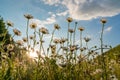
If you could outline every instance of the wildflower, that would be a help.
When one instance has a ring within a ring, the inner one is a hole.
[[[69,32],[72,33],[75,31],[72,29],[68,29]]]
[[[35,37],[32,35],[28,37],[31,39],[33,39]]]
[[[33,19],[33,16],[29,14],[25,14],[24,17],[28,19]]]
[[[82,48],[85,50],[88,48],[84,47]]]
[[[35,29],[37,26],[37,24],[33,22],[33,23],[30,24],[31,29]]]
[[[116,62],[113,58],[110,62],[112,64],[116,64]]]
[[[101,69],[97,69],[92,73],[91,74],[91,75],[95,75],[99,73],[102,73],[104,71]]]
[[[44,43],[46,41],[43,40],[40,42]]]
[[[53,54],[57,53],[55,52],[56,50],[56,45],[50,45],[51,49],[51,53]]]
[[[48,30],[46,28],[42,27],[38,30],[42,33],[45,34],[49,34]]]
[[[70,46],[70,51],[72,52],[78,49],[77,45],[74,45]]]
[[[39,42],[36,43],[39,44]]]
[[[100,73],[104,70],[100,69],[96,69],[95,73],[96,71],[96,73]]]
[[[23,42],[22,40],[17,40],[16,43],[17,44],[20,46],[24,43]]]
[[[67,20],[69,23],[73,21],[74,20],[70,17],[68,17]]]
[[[14,64],[17,68],[19,65],[19,63],[18,65],[19,61],[18,57],[15,57],[15,63]]]
[[[59,30],[60,28],[61,27],[57,24],[54,24],[54,29],[55,29]]]
[[[36,50],[36,52],[39,56],[40,51]]]
[[[14,34],[18,36],[21,36],[21,32],[17,29],[13,29]]]
[[[8,21],[5,23],[9,26],[13,27],[14,24],[10,21]]]
[[[9,40],[12,42],[13,40],[13,38],[11,36]]]
[[[116,76],[117,75],[110,75],[110,80],[118,80]]]
[[[40,40],[41,44],[42,43],[46,42],[44,40]]]
[[[26,42],[28,41],[26,37],[22,37],[24,38],[22,39],[25,43]]]
[[[14,45],[12,44],[8,44],[7,47],[8,50],[11,51],[14,49]]]
[[[55,44],[60,43],[60,39],[54,39],[53,41]]]
[[[51,49],[56,49],[56,46],[54,45],[50,45]]]
[[[104,24],[107,22],[107,21],[108,20],[104,19],[99,20]]]
[[[78,22],[75,22],[75,24],[78,24]]]
[[[3,54],[2,57],[2,59],[7,59],[7,55]]]
[[[105,48],[109,47],[107,46],[109,45],[104,45]]]
[[[91,54],[94,53],[94,52],[95,51],[91,50],[87,53]]]
[[[27,49],[27,47],[23,47],[22,49],[26,51]]]
[[[112,73],[114,70],[115,69],[111,66],[109,66],[109,69]]]
[[[78,58],[80,62],[81,62],[85,55],[81,54],[76,58]]]
[[[109,47],[112,48],[111,44]]]
[[[34,52],[35,51],[34,48],[32,48],[30,49]]]
[[[84,52],[84,48],[80,48],[81,53],[83,50]]]
[[[89,51],[88,54],[92,54],[93,53]]]
[[[97,46],[94,46],[94,48],[97,48]]]
[[[84,38],[85,42],[89,42],[91,39],[88,37],[86,37]]]
[[[97,53],[99,52],[95,52],[95,55],[99,54]]]
[[[28,45],[28,49],[29,48],[32,46]]]
[[[78,30],[80,31],[84,31],[85,28],[83,27],[79,27]]]
[[[68,40],[64,38],[61,38],[60,42],[61,44],[66,42]]]
[[[59,59],[63,59],[65,58],[61,55],[57,55],[57,58]]]

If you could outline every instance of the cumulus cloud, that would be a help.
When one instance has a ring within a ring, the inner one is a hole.
[[[110,32],[112,29],[112,27],[109,27],[104,30],[106,32]]]
[[[109,28],[108,26],[105,30],[104,28],[104,34],[105,34],[111,31],[112,29],[111,25]],[[100,33],[101,33],[101,31],[97,32]]]
[[[46,3],[44,4],[54,5],[60,3],[60,0],[42,0]]]
[[[54,14],[52,14],[52,16],[48,18],[44,21],[41,22],[46,25],[55,23],[56,21],[55,17],[57,16]]]
[[[67,9],[66,11],[60,13],[56,13],[56,15],[61,16],[66,16],[68,13]]]
[[[120,0],[43,0],[45,4],[54,5],[59,4],[66,7],[67,10],[65,11],[68,11],[69,16],[70,16],[75,19],[78,20],[88,20],[100,17],[110,17],[116,15],[120,13]],[[61,15],[63,14],[59,14],[57,15]],[[66,15],[65,13],[64,15]]]
[[[55,20],[56,16],[53,14],[45,20],[33,19],[30,21],[35,23],[39,26],[37,27],[45,27],[47,25],[52,24],[56,22],[56,18]]]

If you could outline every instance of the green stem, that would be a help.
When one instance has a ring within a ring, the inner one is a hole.
[[[75,44],[75,40],[76,36],[74,35],[76,35],[76,31],[77,23],[75,23],[74,33],[73,38],[73,46]]]
[[[70,45],[72,45],[72,33],[70,33]]]
[[[104,26],[104,22],[102,26],[101,39],[100,37],[101,45],[101,53],[103,56],[102,55],[102,60],[103,64],[102,67],[104,71],[102,75],[102,78],[106,80],[107,80],[107,76],[106,69],[105,59],[103,51],[103,38]],[[105,74],[105,78],[104,76]]]
[[[43,48],[43,44],[40,46],[42,46],[43,52],[46,57],[44,46]]]
[[[55,28],[52,33],[52,36],[50,41],[49,46],[47,49],[47,56],[48,56],[51,43],[52,43],[54,34],[55,32]]]
[[[68,38],[67,43],[67,47],[68,49],[69,43],[69,34],[70,22],[68,22],[68,26],[67,35],[67,40]],[[68,61],[68,51],[67,49],[66,56],[66,57]]]
[[[52,43],[55,30],[55,28],[52,33],[52,37],[51,38],[49,46],[50,44],[51,46],[51,42]]]
[[[69,33],[70,23],[68,23],[68,27],[67,38],[68,39],[67,44],[67,48],[69,44]]]
[[[103,33],[104,29],[104,25],[103,23],[101,35],[101,40],[100,38],[101,42],[101,54],[103,54]]]
[[[40,44],[40,47],[39,52],[41,53],[38,53],[38,58],[37,69],[36,76],[36,80],[38,80],[38,76],[39,68],[39,63],[41,55],[42,42],[43,34],[41,36],[39,31]]]
[[[42,43],[43,33],[40,38],[40,56],[41,54]]]
[[[82,48],[82,31],[80,31],[80,48]]]
[[[35,34],[36,30],[35,28],[34,31],[34,41],[33,48],[35,48],[36,42],[36,32]]]
[[[86,42],[86,49],[89,50],[88,47],[88,42]]]
[[[28,31],[29,27],[28,29],[29,25],[29,18],[27,21],[27,27],[26,31],[27,41],[28,39],[27,44],[28,49],[29,47],[29,42]]]

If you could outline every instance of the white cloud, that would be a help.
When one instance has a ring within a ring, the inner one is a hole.
[[[55,17],[57,17],[53,14],[45,20],[33,19],[32,18],[31,22],[35,22],[38,26],[39,27],[45,27],[47,25],[55,23],[56,21]]]
[[[54,5],[60,3],[60,0],[42,0],[46,3],[44,4]]]
[[[50,15],[54,14],[52,12],[48,12],[49,16]]]
[[[67,9],[66,11],[60,13],[56,13],[56,15],[61,16],[66,16],[68,13]]]
[[[112,29],[112,27],[109,27],[104,30],[106,32],[110,32]]]
[[[108,26],[105,30],[104,28],[104,34],[105,34],[111,31],[112,29],[111,25],[109,28]],[[101,32],[102,31],[97,32],[100,34]]]
[[[78,20],[88,20],[100,17],[110,17],[116,15],[120,13],[120,0],[43,0],[44,2],[45,3],[50,5],[54,5],[59,4],[66,7],[69,14],[69,16],[70,16],[75,19]]]
[[[41,22],[45,25],[52,24],[56,22],[56,18],[55,20],[56,15],[54,14],[52,14],[52,16],[48,18],[44,21]]]
[[[32,19],[31,18],[30,23],[32,22],[36,23],[38,27],[43,27],[45,25],[41,23],[43,22],[42,21],[38,19]]]

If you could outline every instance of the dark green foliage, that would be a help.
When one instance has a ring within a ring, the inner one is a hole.
[[[2,57],[1,56],[2,56],[1,53],[2,52],[6,52],[7,50],[6,46],[7,48],[7,44],[13,43],[13,41],[10,41],[10,37],[12,36],[8,33],[8,28],[7,30],[8,26],[7,28],[2,17],[0,16],[0,62]],[[9,51],[8,54],[9,58],[11,56]]]
[[[4,43],[3,42],[4,36],[5,36],[5,40],[4,45],[9,44],[10,43],[10,39],[9,41],[11,35],[9,34],[6,28],[6,26],[2,17],[0,17],[0,44]],[[8,33],[5,35],[6,31]]]
[[[120,45],[119,45],[115,47],[106,52],[105,51],[105,55],[109,55],[107,56],[111,59],[116,59],[116,60],[120,59]]]

